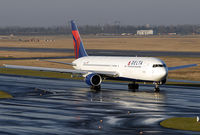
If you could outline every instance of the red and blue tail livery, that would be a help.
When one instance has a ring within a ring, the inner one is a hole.
[[[74,21],[72,20],[71,22],[72,32],[74,47],[75,57],[76,59],[86,56],[88,56],[87,53],[84,48],[83,43],[80,36],[78,29]]]

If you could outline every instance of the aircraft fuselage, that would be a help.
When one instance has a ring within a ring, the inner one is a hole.
[[[127,78],[135,80],[147,81],[158,82],[166,79],[166,78],[168,74],[168,70],[165,63],[161,60],[157,58],[149,57],[119,57],[99,56],[87,56],[75,60],[73,62],[76,66],[73,67],[78,70],[104,71],[117,72],[120,78]]]

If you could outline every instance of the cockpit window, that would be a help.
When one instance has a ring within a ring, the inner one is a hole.
[[[166,65],[164,64],[155,64],[154,63],[153,68],[160,67],[166,67]]]

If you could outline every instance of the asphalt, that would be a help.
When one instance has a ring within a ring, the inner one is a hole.
[[[91,91],[87,85],[82,81],[77,81],[61,79],[55,79],[31,77],[14,76],[0,75],[0,90],[7,92],[15,97],[11,99],[0,99],[0,134],[13,135],[31,135],[33,134],[42,135],[46,134],[51,135],[61,134],[66,135],[76,135],[111,134],[115,135],[122,134],[149,134],[153,135],[168,134],[199,134],[199,132],[184,131],[168,129],[162,127],[158,124],[164,119],[177,116],[180,117],[195,117],[200,115],[200,106],[199,102],[200,96],[200,89],[193,87],[167,86],[161,86],[161,93],[153,93],[153,85],[141,85],[139,92],[132,92],[127,89],[127,83],[102,83],[102,91],[99,92]]]

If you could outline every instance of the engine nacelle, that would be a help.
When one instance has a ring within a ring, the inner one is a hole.
[[[88,85],[93,86],[99,86],[101,84],[102,80],[101,76],[97,74],[90,74],[86,76],[85,81]]]

